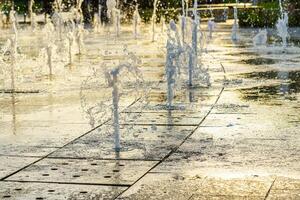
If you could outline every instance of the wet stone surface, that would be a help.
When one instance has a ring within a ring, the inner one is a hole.
[[[234,43],[230,39],[232,25],[231,22],[218,24],[214,37],[207,42],[201,56],[201,66],[208,69],[211,77],[211,87],[204,87],[198,81],[193,89],[186,87],[186,80],[178,79],[173,104],[170,110],[166,107],[165,52],[161,50],[165,47],[166,38],[159,33],[157,42],[149,42],[147,27],[142,26],[143,36],[138,40],[132,40],[131,27],[125,27],[119,39],[111,34],[91,32],[85,39],[85,52],[81,55],[74,55],[74,63],[69,65],[62,61],[55,62],[55,75],[52,82],[46,74],[30,77],[32,71],[36,71],[33,65],[35,57],[45,42],[40,34],[36,34],[42,42],[36,45],[36,37],[28,34],[25,30],[20,30],[20,51],[28,56],[28,60],[22,60],[22,70],[17,72],[17,76],[24,75],[25,79],[17,81],[17,94],[1,93],[9,90],[6,83],[0,80],[0,160],[0,194],[0,199],[56,199],[88,199],[168,199],[189,200],[193,199],[252,200],[287,199],[298,200],[300,192],[299,121],[299,47],[293,46],[283,49],[279,46],[253,47],[251,31],[240,29],[241,40]],[[140,68],[145,83],[139,86],[148,86],[150,90],[146,94],[134,93],[134,83],[129,81],[120,85],[122,94],[120,98],[121,144],[120,152],[116,152],[115,147],[113,123],[109,120],[112,115],[112,91],[99,83],[107,82],[102,73],[94,73],[112,67],[125,60],[124,46],[131,50],[141,59]],[[5,32],[0,38],[3,42],[9,33]],[[31,93],[22,93],[22,91],[34,91]],[[203,22],[203,30],[208,29]]]
[[[43,182],[62,183],[92,184],[97,185],[98,184],[127,186],[132,184],[141,176],[145,173],[153,166],[157,163],[156,162],[146,161],[139,161],[117,160],[97,160],[75,159],[43,159],[18,173],[6,179],[6,180],[15,181]]]
[[[22,183],[18,182],[0,182],[0,198],[4,200],[9,199],[19,200],[23,199],[34,200],[44,200],[48,199],[53,200],[91,200],[104,199],[106,200],[111,199],[117,196],[126,189],[126,187],[106,186],[85,185],[65,184],[43,183],[34,183],[26,182]]]
[[[2,179],[11,174],[26,166],[39,159],[37,156],[37,158],[19,157],[4,156],[0,156],[1,161],[0,170],[0,179]]]
[[[158,126],[154,124],[147,126],[121,126],[120,132],[121,134],[121,150],[117,158],[115,154],[113,130],[113,126],[104,126],[79,139],[50,155],[50,157],[63,157],[86,158],[123,159],[159,160],[164,157],[181,142],[188,135],[196,128],[192,126]]]

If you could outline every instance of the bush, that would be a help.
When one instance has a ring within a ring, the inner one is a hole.
[[[279,9],[275,9],[255,8],[247,8],[249,9],[244,9],[239,11],[239,23],[241,27],[274,27],[280,16],[280,12]],[[300,19],[299,21],[300,15],[300,10],[293,10],[288,13],[289,15],[289,26],[291,27],[300,26]]]

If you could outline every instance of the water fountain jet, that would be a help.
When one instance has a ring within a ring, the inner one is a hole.
[[[138,5],[137,3],[136,8],[133,15],[133,29],[134,39],[137,39],[138,35],[138,26],[141,21],[140,15],[138,9]]]
[[[153,5],[154,9],[153,10],[153,14],[151,19],[152,25],[151,24],[152,28],[152,42],[156,41],[155,40],[155,27],[157,16],[157,6],[158,0],[154,0],[154,4]]]

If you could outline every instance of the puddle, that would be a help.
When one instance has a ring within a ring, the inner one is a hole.
[[[250,88],[242,89],[240,91],[242,94],[242,98],[249,100],[259,101],[260,100],[268,100],[266,101],[275,100],[284,100],[297,101],[297,95],[300,91],[300,71],[269,71],[265,72],[256,72],[240,75],[245,78],[260,79],[258,80],[265,79],[276,79],[282,81],[278,84],[266,85],[258,86]]]
[[[259,54],[255,52],[249,52],[245,51],[245,52],[232,53],[228,53],[224,55],[233,56],[259,56]]]
[[[242,78],[255,79],[274,79],[285,80],[289,80],[293,82],[299,82],[300,80],[300,71],[265,71],[261,72],[256,72],[246,73],[238,75],[238,76]]]
[[[262,65],[271,64],[275,64],[277,61],[273,59],[267,58],[252,58],[254,59],[242,60],[243,63],[251,65]]]

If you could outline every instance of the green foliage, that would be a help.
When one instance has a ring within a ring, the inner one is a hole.
[[[255,8],[247,8],[249,9],[244,9],[239,11],[239,23],[241,27],[274,27],[280,16],[280,12],[279,9],[275,9]],[[289,13],[289,26],[291,27],[300,26],[300,19],[299,21],[300,15],[300,10],[295,10],[290,12]]]

